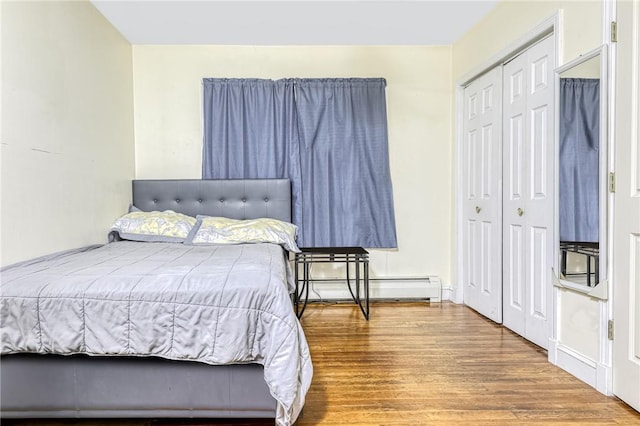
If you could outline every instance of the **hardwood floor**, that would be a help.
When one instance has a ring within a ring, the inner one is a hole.
[[[560,425],[640,425],[640,415],[616,398],[607,397],[560,369],[548,363],[545,351],[460,304],[419,302],[411,303],[383,302],[371,304],[371,321],[366,322],[353,304],[309,305],[302,321],[311,350],[314,367],[314,378],[308,394],[303,416],[298,420],[297,426],[326,425]],[[250,422],[175,421],[163,422],[141,421],[111,422],[70,421],[66,422],[11,422],[15,425],[108,425],[125,424],[130,426],[153,425],[161,426],[226,424],[235,426],[265,424]]]
[[[302,321],[310,346],[315,369],[313,380],[299,426],[316,425],[396,425],[569,424],[640,424],[640,415],[617,399],[607,397],[548,362],[546,352],[506,329],[488,320],[466,307],[446,302],[442,304],[416,303],[377,303],[372,305],[371,320],[367,323],[353,305],[312,305],[306,311]]]

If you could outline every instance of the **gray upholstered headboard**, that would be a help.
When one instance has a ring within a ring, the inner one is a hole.
[[[219,216],[237,219],[252,219],[266,217],[291,222],[291,185],[289,179],[239,179],[217,180],[183,179],[177,180],[133,180],[133,205],[144,211],[154,211],[171,210],[192,216],[198,215]]]

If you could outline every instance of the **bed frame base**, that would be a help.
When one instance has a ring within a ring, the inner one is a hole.
[[[2,356],[0,360],[0,395],[3,418],[275,418],[276,402],[270,395],[264,379],[262,366],[254,364],[221,366],[212,366],[196,362],[172,361],[156,358],[126,358],[24,354]]]

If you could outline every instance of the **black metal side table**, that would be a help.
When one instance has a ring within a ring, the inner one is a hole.
[[[363,247],[315,247],[313,248],[300,248],[301,252],[295,254],[295,300],[294,300],[296,315],[300,318],[305,310],[309,295],[310,279],[310,268],[313,263],[346,263],[346,280],[349,291],[354,302],[358,304],[366,320],[369,320],[369,273],[368,266],[369,260],[368,253]],[[350,269],[352,263],[355,267],[355,293],[351,286]],[[361,283],[363,287],[364,298],[361,297],[360,293]],[[361,281],[360,273],[361,265],[363,272],[363,276]],[[302,277],[300,277],[300,267],[302,267]]]

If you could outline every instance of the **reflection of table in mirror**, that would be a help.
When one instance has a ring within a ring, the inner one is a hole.
[[[599,283],[599,242],[582,242],[560,241],[561,263],[560,270],[563,278],[573,282],[577,282],[592,287]],[[585,256],[586,268],[582,271],[567,271],[567,261],[568,253],[576,253]]]

